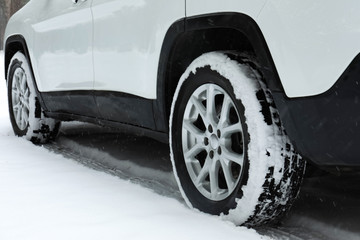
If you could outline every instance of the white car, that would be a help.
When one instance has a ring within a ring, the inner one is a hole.
[[[254,226],[276,220],[289,209],[297,195],[304,171],[306,159],[324,168],[353,169],[360,166],[360,88],[359,84],[360,44],[360,4],[354,0],[337,1],[235,0],[156,0],[32,0],[9,20],[5,36],[5,64],[11,122],[16,135],[24,136],[35,143],[44,143],[56,138],[61,121],[79,120],[124,129],[169,143],[174,171],[181,193],[189,206],[211,214],[215,214],[240,225]]]

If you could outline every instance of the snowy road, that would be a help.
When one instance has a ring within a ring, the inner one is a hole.
[[[327,175],[306,178],[300,196],[292,210],[279,226],[260,228],[256,230],[264,236],[243,227],[236,227],[215,217],[193,211],[187,208],[181,198],[173,176],[168,151],[168,146],[144,137],[136,137],[101,128],[90,124],[64,123],[59,138],[55,143],[43,146],[36,146],[13,135],[8,118],[5,85],[1,80],[0,89],[0,240],[55,239],[206,239],[303,239],[333,240],[342,239],[360,239],[360,188],[358,175],[339,177]],[[2,54],[0,51],[0,76],[3,76]]]
[[[135,182],[160,194],[182,202],[181,197],[177,189],[175,180],[172,175],[171,166],[168,155],[168,146],[150,139],[142,137],[136,137],[108,130],[104,135],[104,129],[88,124],[82,125],[66,124],[62,127],[62,132],[58,142],[46,147],[52,151],[58,152],[85,165]],[[355,240],[360,239],[360,223],[359,219],[360,213],[360,187],[358,183],[360,179],[360,175],[351,175],[339,177],[327,174],[323,175],[316,174],[305,179],[300,196],[289,214],[278,227],[266,227],[257,229],[260,233],[270,236],[275,239],[303,239],[336,240],[340,239]]]

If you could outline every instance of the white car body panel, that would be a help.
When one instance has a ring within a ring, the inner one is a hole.
[[[26,39],[38,87],[41,92],[72,90],[98,90],[123,92],[151,99],[156,99],[157,75],[160,52],[166,32],[172,23],[185,16],[185,0],[168,2],[164,0],[150,3],[146,0],[90,0],[73,5],[71,0],[38,0],[29,2],[26,7],[12,17],[7,27],[5,39],[11,35],[20,34]],[[191,17],[199,15],[222,12],[240,12],[253,18],[259,26],[268,45],[286,94],[290,97],[302,97],[320,94],[330,89],[353,59],[360,51],[360,30],[358,26],[360,19],[359,11],[360,5],[357,0],[348,0],[339,2],[320,0],[315,2],[308,0],[301,1],[269,0],[241,1],[231,0],[218,1],[186,0],[186,16]],[[91,28],[92,14],[94,18],[94,26]],[[61,48],[53,42],[61,42]],[[94,43],[90,36],[94,33]],[[93,1],[93,10],[89,8]]]
[[[117,91],[139,96],[150,99],[156,99],[157,76],[160,53],[165,35],[172,23],[184,17],[185,13],[185,1],[177,1],[159,0],[155,1],[143,0],[93,0],[94,32],[94,64],[95,78],[94,89],[105,91]]]
[[[360,3],[356,0],[334,1],[319,0],[315,1],[309,0],[294,1],[280,0],[269,0],[256,21],[260,27],[267,43],[274,61],[286,94],[289,97],[299,97],[317,95],[325,92],[332,87],[350,63],[360,51]]]
[[[193,16],[213,13],[220,12],[237,12],[245,14],[255,19],[260,12],[267,0],[224,0],[220,1],[198,0],[186,0],[186,13],[187,17]]]
[[[61,1],[47,1],[43,2],[42,10],[37,19],[36,23],[32,25],[34,32],[34,43],[32,47],[34,52],[32,62],[36,67],[36,77],[39,91],[43,92],[58,91],[81,90],[88,90],[93,88],[93,73],[92,50],[92,36],[93,32],[92,28],[91,1],[80,2],[75,5],[69,0]]]

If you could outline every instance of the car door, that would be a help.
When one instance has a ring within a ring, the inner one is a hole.
[[[166,32],[173,22],[185,16],[185,0],[93,0],[92,10],[94,21],[94,70],[95,76],[94,87],[98,106],[103,118],[150,128],[154,127],[154,121],[152,115],[152,100],[156,98],[157,75],[160,52]]]
[[[92,27],[91,0],[50,0],[44,2],[41,13],[38,17],[37,23],[33,25],[34,32],[34,47],[35,71],[38,87],[44,98],[47,106],[52,111],[63,112],[88,116],[96,116],[98,113],[94,99],[92,95],[93,85],[92,38],[93,31]]]

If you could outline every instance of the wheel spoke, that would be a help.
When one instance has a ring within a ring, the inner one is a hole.
[[[223,103],[221,109],[220,117],[218,125],[219,129],[220,128],[227,122],[231,106],[232,106],[231,102],[231,98],[229,96],[225,95],[224,96]]]
[[[20,98],[19,95],[15,96],[13,94],[12,99],[12,101],[13,109],[18,108],[19,108],[20,104],[19,106],[20,102]]]
[[[24,93],[26,90],[27,89],[26,84],[26,75],[24,72],[21,77],[21,91]]]
[[[27,126],[29,116],[27,115],[29,115],[27,109],[23,108],[23,111],[22,116],[26,127],[26,124]]]
[[[184,153],[185,161],[186,161],[190,160],[191,162],[191,159],[203,150],[205,148],[199,143],[196,144],[190,149]]]
[[[223,128],[222,130],[222,134],[225,136],[228,136],[234,133],[238,132],[242,132],[242,127],[240,122],[233,124]]]
[[[222,156],[223,159],[229,161],[239,164],[242,168],[243,164],[243,156],[242,154],[238,154],[224,149],[221,156]]]
[[[24,101],[23,103],[24,107],[25,110],[30,111],[30,106],[28,101]]]
[[[24,95],[24,100],[23,104],[25,105],[28,110],[29,110],[29,103],[30,93],[29,88],[26,88]]]
[[[23,105],[24,109],[26,109],[28,112],[30,110],[29,106],[29,102],[23,102],[24,107]]]
[[[27,100],[29,98],[30,94],[29,88],[26,88],[25,93],[24,91],[24,96]]]
[[[26,114],[24,108],[22,108],[21,111],[21,122],[20,126],[21,124],[21,129],[24,129],[25,127],[25,120],[26,122],[25,116]]]
[[[16,122],[19,124],[17,125],[21,125],[22,114],[22,110],[20,106],[20,104],[16,111],[15,115],[17,116],[15,116]]]
[[[200,103],[198,99],[193,96],[191,98],[191,102],[194,106],[197,111],[200,115],[202,119],[205,124],[208,124],[208,120],[206,116],[206,110],[202,103],[201,102]]]
[[[15,79],[14,83],[15,81],[15,87],[19,92],[21,89],[20,82],[19,75],[18,77],[19,73],[18,73],[16,74],[15,75],[14,81]]]
[[[20,111],[21,109],[21,104],[22,103],[18,102],[14,105],[13,106],[13,111]]]
[[[218,175],[219,171],[219,168],[216,161],[214,161],[211,165],[209,172],[210,184],[210,188],[211,196],[215,199],[219,191],[219,187],[218,185],[219,179]]]
[[[206,178],[209,174],[210,161],[207,157],[204,164],[204,165],[199,172],[199,173],[196,179],[195,184],[199,187],[203,184]]]
[[[217,116],[216,118],[215,96],[215,92],[214,85],[210,84],[209,84],[207,90],[206,107],[206,115],[209,121],[213,124],[215,124]]]
[[[202,139],[204,136],[204,132],[203,132],[198,128],[189,120],[184,120],[183,123],[183,127],[192,135],[196,138],[197,138],[198,141],[202,141]]]
[[[225,179],[228,189],[229,190],[233,189],[235,182],[235,180],[232,175],[231,170],[231,165],[229,162],[228,164],[223,161],[220,161],[221,165],[224,175]]]
[[[18,89],[16,88],[12,88],[12,96],[16,98],[17,99],[19,99],[20,94]]]

